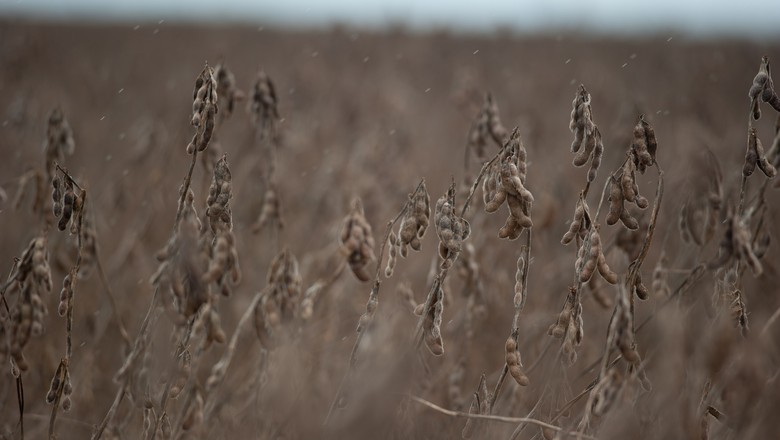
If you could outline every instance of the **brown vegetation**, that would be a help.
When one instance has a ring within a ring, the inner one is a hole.
[[[540,438],[772,438],[778,432],[780,325],[779,275],[774,263],[776,170],[780,163],[780,117],[768,57],[780,48],[728,42],[697,43],[662,40],[614,42],[569,38],[456,37],[445,34],[284,33],[265,30],[27,26],[0,26],[2,136],[0,140],[0,255],[10,274],[0,287],[0,360],[7,367],[0,383],[0,439],[23,438]]]

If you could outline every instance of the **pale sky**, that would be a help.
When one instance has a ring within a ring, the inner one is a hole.
[[[39,17],[51,19],[77,19],[125,21],[198,21],[237,22],[281,27],[288,26],[322,27],[337,23],[369,28],[398,23],[412,29],[427,29],[433,27],[446,27],[456,30],[488,32],[500,26],[523,32],[554,31],[562,29],[592,31],[609,34],[674,32],[696,36],[729,35],[780,39],[780,0],[757,0],[735,1],[711,0],[539,0],[528,1],[508,0],[330,0],[47,0],[0,0],[0,17]]]

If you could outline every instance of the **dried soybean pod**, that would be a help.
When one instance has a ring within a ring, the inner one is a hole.
[[[598,170],[603,156],[604,148],[602,138],[598,128],[595,126],[593,135],[595,138],[595,148],[593,152],[593,157],[591,162],[591,166],[588,172],[587,179],[588,182],[592,182],[596,179]]]
[[[55,218],[59,218],[62,214],[63,206],[62,182],[59,175],[55,175],[52,180],[53,191],[52,192],[52,199],[53,203],[52,207],[52,211]]]
[[[569,229],[562,238],[561,243],[565,245],[569,244],[579,232],[582,228],[582,224],[584,220],[585,213],[585,209],[581,199],[579,199],[576,206],[575,211],[574,218],[570,225]]]
[[[511,375],[518,385],[525,386],[529,385],[530,382],[521,365],[520,356],[515,339],[511,336],[506,340],[505,347],[505,361]]]
[[[621,218],[624,207],[624,203],[623,192],[620,185],[612,175],[610,178],[611,183],[609,199],[610,205],[609,212],[606,218],[606,223],[609,225],[614,225]]]
[[[742,174],[744,177],[748,177],[752,175],[756,167],[758,159],[757,142],[757,138],[755,128],[750,128],[749,132],[747,148],[745,155],[745,159],[743,167]]]

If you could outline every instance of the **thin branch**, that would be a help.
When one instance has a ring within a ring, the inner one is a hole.
[[[148,334],[148,330],[153,324],[157,316],[156,311],[160,295],[159,289],[155,289],[154,295],[135,341],[132,351],[128,355],[124,363],[115,376],[115,381],[121,381],[120,387],[111,406],[92,436],[92,440],[97,440],[101,438],[104,431],[107,426],[113,419],[126,393],[129,386],[129,372],[143,352],[147,343]]]
[[[212,396],[211,391],[219,387],[223,380],[234,356],[239,337],[242,329],[250,319],[254,316],[255,310],[267,291],[265,289],[258,292],[253,299],[240,319],[221,359],[213,366],[205,388],[204,409],[203,423],[208,423],[214,404],[211,398]],[[176,438],[175,434],[178,431],[179,423],[177,423],[172,438]]]
[[[131,348],[133,344],[130,338],[121,316],[118,311],[115,299],[110,287],[109,283],[101,262],[97,247],[95,247],[95,258],[100,280],[104,288],[105,293],[107,297],[119,331],[122,338],[125,343],[127,348]]]
[[[556,431],[568,436],[587,439],[595,439],[595,437],[585,434],[571,431],[567,431],[560,427],[533,418],[517,417],[510,417],[491,415],[475,414],[471,414],[459,411],[449,410],[441,407],[429,401],[413,395],[407,396],[414,401],[443,414],[454,417],[469,418],[487,420],[513,424],[522,423],[528,423]]]
[[[192,176],[196,163],[198,152],[197,148],[192,154],[192,159],[189,168],[188,172],[183,183],[177,209],[173,230],[175,235],[178,231],[178,228],[181,221],[184,209],[185,202],[188,191],[191,185]]]

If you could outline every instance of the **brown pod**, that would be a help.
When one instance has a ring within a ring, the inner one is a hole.
[[[766,177],[771,178],[775,177],[777,173],[776,169],[768,160],[766,156],[765,151],[761,142],[759,138],[756,135],[756,150],[758,157],[757,165],[765,175]]]
[[[743,167],[742,173],[744,177],[748,177],[753,174],[757,164],[758,159],[757,142],[757,138],[755,128],[751,128],[749,131],[748,143],[747,148],[745,155],[745,161]]]
[[[618,279],[618,275],[613,271],[609,267],[606,262],[605,256],[602,252],[598,258],[598,269],[601,276],[609,283],[613,285],[617,283]]]
[[[508,369],[511,375],[518,385],[525,386],[529,385],[530,381],[521,366],[520,357],[517,347],[517,344],[514,338],[510,336],[505,343],[505,361]]]
[[[635,287],[635,292],[637,296],[640,300],[647,300],[649,297],[649,292],[646,286],[642,283],[641,273],[637,272],[637,275],[634,287]]]
[[[62,183],[60,177],[57,175],[55,175],[52,181],[53,190],[52,193],[52,199],[53,203],[52,208],[53,215],[58,219],[62,213],[63,206],[62,201],[63,196],[62,191]]]
[[[575,167],[580,167],[586,164],[590,156],[593,152],[596,146],[596,138],[593,133],[587,133],[586,136],[584,148],[576,154],[572,162]]]
[[[593,157],[591,162],[591,166],[588,172],[587,179],[588,182],[593,182],[597,176],[598,169],[600,165],[602,159],[604,148],[601,136],[598,128],[594,128],[594,133],[596,145],[593,153]]]
[[[569,244],[573,239],[579,232],[582,227],[582,223],[584,219],[585,209],[581,199],[577,203],[575,210],[574,218],[570,225],[569,229],[563,237],[561,243],[565,245]]]
[[[631,230],[636,230],[639,226],[638,220],[631,215],[628,210],[624,208],[622,214],[621,212],[620,219],[622,223],[623,223],[625,227]]]
[[[634,174],[635,166],[632,160],[627,160],[623,168],[623,172],[621,178],[621,188],[624,199],[629,202],[634,202],[637,193],[634,189],[635,183],[635,172]]]
[[[647,151],[649,154],[652,161],[651,165],[655,162],[657,149],[657,142],[654,130],[650,124],[646,121],[642,120],[644,125],[647,143]]]
[[[63,232],[67,227],[70,221],[73,214],[73,209],[74,205],[75,197],[72,187],[68,188],[67,182],[66,185],[66,191],[63,197],[63,202],[62,215],[58,223],[58,229]]]
[[[584,139],[584,130],[580,128],[573,129],[575,135],[574,139],[571,145],[570,149],[572,153],[577,153],[580,149]]]
[[[609,212],[606,218],[606,223],[609,225],[615,225],[619,219],[621,219],[624,208],[624,203],[623,192],[619,183],[615,179],[614,177],[610,177],[611,185],[609,199],[610,205]]]
[[[751,110],[752,116],[754,120],[759,120],[761,116],[760,104],[758,100],[753,100],[751,104]]]
[[[772,92],[768,99],[764,99],[764,101],[768,103],[772,108],[778,112],[780,112],[780,97],[773,89]]]

